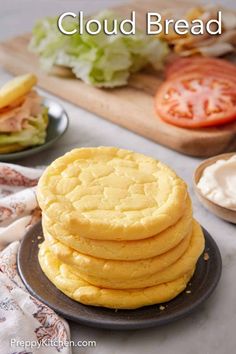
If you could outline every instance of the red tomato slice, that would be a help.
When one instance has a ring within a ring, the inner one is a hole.
[[[215,68],[211,65],[204,65],[203,67],[199,67],[199,65],[195,64],[197,65],[192,64],[185,67],[180,70],[173,73],[167,78],[169,79],[173,79],[192,74],[196,74],[196,73],[203,76],[210,76],[221,77],[229,80],[235,83],[236,85],[236,69],[234,74],[232,71],[221,69],[223,68]]]
[[[194,57],[189,58],[189,57],[187,58],[179,58],[172,62],[166,65],[165,70],[165,74],[167,78],[177,71],[181,70],[182,68],[187,66],[193,62]]]
[[[221,125],[229,122],[236,121],[236,83],[223,77],[201,75],[197,73],[192,74],[179,77],[173,80],[169,79],[161,85],[156,95],[155,106],[157,114],[164,120],[169,123],[179,126],[189,128],[196,128]]]
[[[181,58],[177,59],[174,63],[170,64],[166,67],[166,74],[167,78],[173,77],[173,75],[175,76],[179,74],[181,75],[184,73],[193,72],[197,70],[211,69],[212,70],[219,72],[223,74],[225,73],[234,74],[236,77],[236,65],[228,62],[228,61],[221,59],[214,58],[198,57],[193,57],[191,58]]]

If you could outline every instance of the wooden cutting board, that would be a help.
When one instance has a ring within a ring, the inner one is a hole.
[[[207,157],[222,153],[236,150],[236,123],[231,124],[218,128],[212,128],[201,130],[191,130],[180,128],[167,124],[162,121],[155,115],[153,95],[162,81],[160,73],[139,73],[134,76],[127,87],[116,89],[107,90],[95,88],[85,84],[81,81],[74,78],[66,78],[48,75],[41,70],[36,56],[29,52],[27,48],[30,35],[23,35],[0,44],[0,64],[12,74],[17,75],[29,72],[33,72],[39,77],[39,86],[44,89],[87,110],[97,114],[106,119],[154,141],[180,152],[189,155],[201,157]],[[144,2],[138,1],[125,6],[119,7],[118,11],[124,14],[128,14],[131,10],[135,10],[137,18],[142,26],[142,21],[145,21],[145,13],[149,10],[161,12],[161,10],[171,6],[187,9],[191,5],[186,1],[176,0],[172,2],[148,0]]]

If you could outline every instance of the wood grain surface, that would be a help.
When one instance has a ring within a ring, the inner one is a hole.
[[[6,42],[0,44],[0,64],[12,74],[17,75],[29,72],[34,72],[38,77],[40,87],[70,102],[96,114],[114,123],[124,127],[147,138],[185,154],[200,157],[207,157],[222,153],[236,150],[236,123],[230,124],[217,128],[212,128],[193,130],[180,128],[167,124],[157,117],[154,111],[154,102],[153,97],[162,80],[162,73],[155,73],[148,71],[136,74],[131,79],[127,87],[108,90],[94,88],[69,75],[59,76],[53,75],[49,75],[42,71],[39,65],[38,58],[27,50],[30,35],[26,34],[12,39]],[[117,8],[118,11],[126,15],[132,10],[136,11],[138,23],[142,26],[145,19],[145,13],[150,10],[159,12],[164,8],[172,7],[174,2],[148,0],[144,2],[136,1],[128,5]],[[175,0],[174,5],[181,11],[192,5],[188,1]]]

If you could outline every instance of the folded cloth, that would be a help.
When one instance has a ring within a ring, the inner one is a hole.
[[[0,247],[2,248],[12,241],[21,239],[29,227],[39,220],[40,216],[40,211],[38,207],[35,190],[38,180],[42,172],[42,169],[33,169],[11,164],[0,163]]]
[[[30,227],[36,223],[40,218],[40,214],[35,193],[35,189],[42,170],[38,169],[33,169],[11,164],[0,163],[0,247],[8,246],[0,252],[0,354],[20,354],[25,353],[32,354],[36,353],[45,354],[51,354],[55,353],[70,354],[71,350],[68,344],[70,337],[69,325],[53,311],[28,293],[17,272],[16,261],[16,257],[19,245],[19,241]]]

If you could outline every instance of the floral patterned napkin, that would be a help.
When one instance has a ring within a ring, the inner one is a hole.
[[[70,339],[69,325],[52,310],[29,294],[23,284],[17,272],[16,261],[16,257],[19,245],[19,241],[30,227],[36,223],[40,218],[40,211],[36,200],[35,189],[42,170],[38,169],[33,169],[11,164],[0,163],[0,247],[2,250],[0,253],[0,354],[32,354],[36,353],[45,354],[52,354],[56,353],[69,354],[71,350],[68,344]]]

